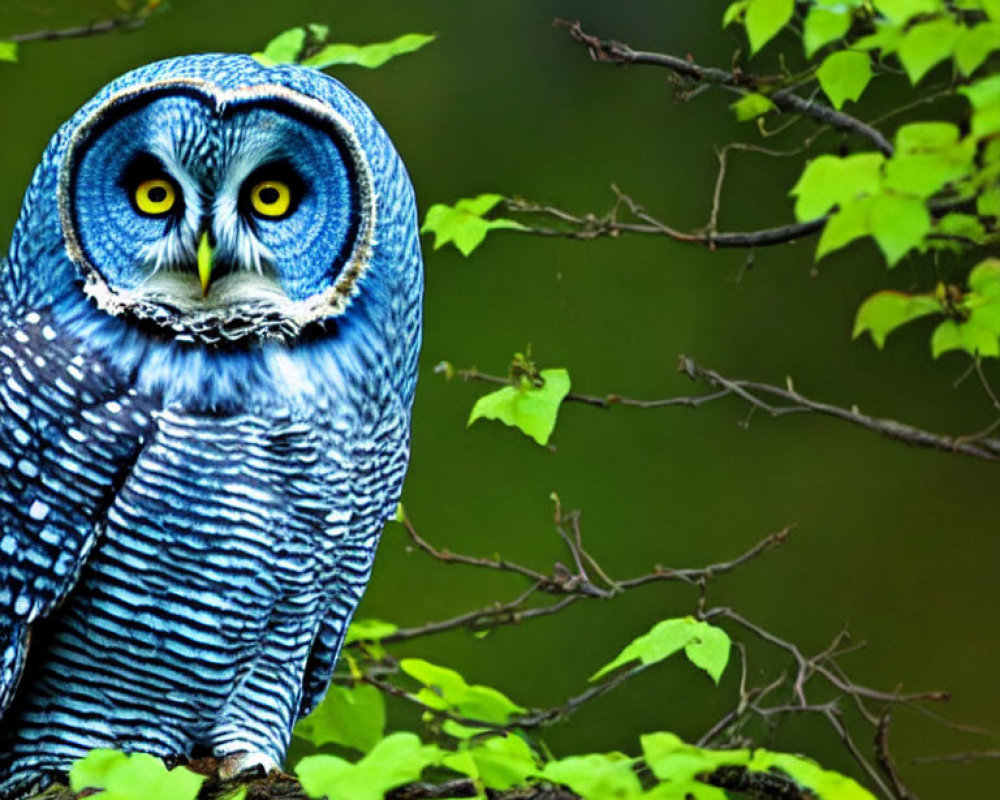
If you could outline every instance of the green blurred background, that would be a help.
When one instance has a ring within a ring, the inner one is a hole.
[[[551,490],[583,514],[585,537],[611,575],[626,577],[659,565],[696,566],[731,558],[768,533],[794,523],[794,538],[784,548],[719,581],[711,596],[809,650],[822,649],[844,624],[870,646],[845,661],[855,679],[888,690],[950,689],[954,700],[935,709],[951,719],[1000,730],[996,506],[998,467],[955,456],[914,450],[819,417],[766,418],[728,400],[695,411],[563,408],[551,451],[496,423],[464,424],[481,386],[446,381],[432,370],[441,360],[503,374],[512,353],[530,344],[542,366],[567,366],[578,391],[652,398],[695,389],[674,371],[681,352],[732,375],[781,382],[789,374],[807,395],[948,432],[975,431],[994,418],[974,379],[952,387],[968,366],[958,355],[930,361],[926,327],[895,333],[884,353],[849,336],[857,303],[876,288],[926,285],[935,267],[910,259],[889,275],[871,245],[858,245],[812,269],[812,243],[759,251],[749,272],[742,252],[717,252],[639,236],[586,243],[499,234],[466,261],[453,249],[427,253],[426,327],[405,506],[424,536],[441,546],[485,556],[496,552],[543,569],[566,556],[552,528]],[[484,1],[178,0],[137,33],[23,46],[20,64],[0,66],[4,134],[0,151],[0,235],[7,242],[29,176],[51,132],[104,83],[140,63],[187,52],[259,50],[277,31],[310,21],[329,24],[335,41],[369,42],[411,31],[438,33],[435,44],[373,72],[351,67],[332,71],[373,106],[409,166],[422,208],[489,190],[524,196],[581,211],[607,209],[613,181],[658,216],[681,228],[705,224],[717,165],[713,148],[754,131],[731,121],[730,96],[707,93],[681,104],[663,71],[595,64],[551,20],[579,19],[595,33],[725,67],[742,41],[737,31],[719,29],[724,2],[557,0]],[[551,706],[582,689],[589,674],[657,620],[693,610],[693,591],[663,584],[610,601],[579,604],[568,612],[478,639],[461,632],[413,643],[398,650],[460,669],[470,680],[497,686],[526,706]],[[638,733],[662,729],[695,738],[734,703],[737,670],[731,669],[719,690],[685,663],[666,663],[545,733],[556,754],[617,748],[636,753]],[[523,586],[513,579],[437,564],[408,549],[402,528],[390,524],[361,614],[413,625],[515,596]],[[911,785],[926,799],[995,795],[998,763],[909,765],[912,756],[997,747],[995,737],[958,733],[911,710],[899,710],[891,735]],[[719,225],[728,231],[791,221],[788,191],[800,162],[735,154]],[[112,1],[2,0],[0,35],[92,21],[117,13]],[[773,746],[809,753],[831,767],[857,772],[826,723],[798,719],[777,736]],[[389,722],[409,719],[394,707]]]

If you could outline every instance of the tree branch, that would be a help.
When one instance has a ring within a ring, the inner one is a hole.
[[[709,385],[714,391],[701,395],[679,396],[650,400],[639,400],[616,394],[597,396],[571,392],[564,400],[606,409],[616,405],[645,409],[679,406],[695,408],[726,397],[736,397],[755,409],[774,417],[803,413],[817,413],[867,429],[887,438],[917,447],[964,455],[991,461],[1000,459],[1000,439],[989,436],[996,427],[991,426],[981,432],[963,435],[936,434],[895,420],[863,414],[856,406],[846,408],[811,399],[798,392],[790,379],[784,387],[754,381],[729,378],[714,370],[700,366],[694,359],[681,355],[678,370],[693,380]],[[510,379],[482,373],[474,369],[455,371],[462,380],[504,385],[513,385]]]
[[[40,30],[6,37],[6,41],[20,44],[41,41],[51,41],[91,37],[118,31],[130,32],[143,27],[147,21],[147,14],[142,12],[131,15],[121,16],[84,25],[54,30]],[[152,3],[146,7],[153,7]]]
[[[638,51],[623,43],[603,39],[585,32],[578,21],[570,23],[557,19],[556,24],[566,28],[572,38],[586,46],[593,60],[623,64],[627,63],[654,66],[665,68],[692,81],[737,90],[760,90],[779,85],[785,81],[784,76],[757,76],[737,70],[731,71],[698,65],[692,60],[657,52]],[[890,157],[893,152],[892,146],[881,132],[859,119],[811,99],[802,98],[791,88],[782,88],[769,94],[769,98],[780,110],[802,114],[831,127],[858,135],[868,140],[883,154]]]

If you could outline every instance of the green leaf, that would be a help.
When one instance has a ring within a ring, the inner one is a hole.
[[[508,386],[479,398],[473,408],[468,421],[468,425],[481,418],[498,420],[509,426],[517,428],[543,446],[547,445],[554,428],[561,403],[570,390],[571,383],[568,371],[564,369],[547,369],[538,373],[545,383],[539,387],[534,386],[528,378],[522,378],[517,386]]]
[[[891,291],[882,291],[868,297],[858,309],[852,336],[856,338],[866,331],[870,332],[872,339],[878,348],[882,348],[889,333],[907,323],[930,314],[939,313],[945,309],[933,293],[914,295]]]
[[[93,751],[72,765],[69,775],[71,791],[80,792],[89,789],[103,790],[100,796],[103,800],[195,800],[205,779],[184,767],[180,767],[170,770],[156,757],[144,754],[127,755],[113,750],[102,749]]]
[[[845,7],[834,7],[828,8],[817,5],[811,6],[805,18],[803,30],[803,43],[806,55],[810,57],[826,44],[843,38],[850,29],[852,17],[850,11]]]
[[[833,771],[824,769],[810,759],[800,756],[759,749],[755,751],[747,766],[751,771],[766,773],[775,770],[782,771],[798,784],[823,800],[876,800],[874,795],[852,779]]]
[[[655,777],[662,781],[683,784],[694,780],[697,775],[710,772],[723,765],[742,765],[748,761],[750,754],[749,750],[709,750],[688,744],[673,733],[665,732],[659,732],[641,736],[640,741],[644,760]]]
[[[816,73],[822,89],[830,99],[835,108],[840,109],[846,100],[857,101],[872,78],[869,54],[863,52],[847,51],[838,51],[828,56],[823,62]]]
[[[874,6],[884,17],[897,24],[904,24],[914,17],[923,14],[931,14],[945,9],[942,0],[874,0]]]
[[[642,787],[633,767],[634,759],[619,753],[572,756],[546,764],[541,774],[544,779],[567,786],[585,800],[629,800],[641,794]]]
[[[751,0],[745,14],[745,24],[751,48],[751,53],[756,53],[790,21],[794,8],[794,0]]]
[[[895,265],[907,252],[921,243],[927,233],[931,232],[932,220],[924,202],[918,198],[895,194],[885,194],[872,198],[869,212],[869,222],[871,234],[884,254],[889,266]]]
[[[689,793],[700,800],[723,800],[729,795],[704,793],[712,789],[696,779],[725,766],[766,774],[776,771],[786,774],[808,794],[822,800],[875,800],[874,796],[851,779],[834,772],[823,769],[813,762],[803,757],[760,749],[753,750],[709,750],[688,744],[672,733],[658,732],[641,737],[643,758],[653,775],[661,781],[663,787],[673,787],[678,790],[677,794],[650,792],[647,797],[659,800],[679,800]]]
[[[757,93],[750,93],[745,95],[729,107],[735,112],[737,121],[750,121],[776,108],[774,104],[767,96]]]
[[[364,45],[358,45],[342,43],[326,45],[317,53],[302,61],[302,65],[320,69],[324,69],[336,65],[357,65],[372,69],[377,68],[399,55],[415,52],[434,40],[437,36],[428,34],[408,33],[387,42],[381,42]]]
[[[421,659],[409,658],[400,660],[400,669],[424,685],[416,696],[419,701],[434,709],[450,711],[472,719],[495,724],[506,724],[513,715],[526,712],[525,708],[513,702],[498,690],[480,685],[471,685],[456,671],[433,664]]]
[[[474,761],[479,776],[487,788],[499,791],[506,791],[524,782],[538,772],[536,758],[530,746],[520,737],[512,733],[502,736],[493,736],[475,741],[468,751]]]
[[[996,74],[959,89],[960,93],[966,96],[972,105],[974,110],[972,119],[971,132],[974,137],[981,138],[1000,132],[1000,74]]]
[[[295,771],[308,795],[314,798],[326,798],[330,800],[382,800],[386,792],[393,788],[419,780],[423,769],[441,763],[443,752],[435,746],[422,744],[419,738],[412,733],[396,732],[380,741],[367,755],[354,764],[333,755],[315,755],[304,758],[297,764]]]
[[[905,33],[898,47],[898,56],[912,83],[915,84],[934,66],[952,55],[963,29],[950,16],[916,24]]]
[[[970,273],[968,280],[969,288],[979,296],[992,299],[1000,299],[1000,258],[987,258],[979,263]]]
[[[960,138],[960,132],[958,126],[947,122],[918,122],[904,125],[899,128],[895,137],[897,151],[908,153],[939,150],[958,143]]]
[[[385,703],[380,691],[374,687],[363,684],[350,688],[331,684],[322,702],[306,717],[295,726],[294,734],[318,747],[329,743],[333,743],[365,752],[370,751],[383,737],[386,718]]]
[[[268,43],[263,52],[252,54],[256,59],[267,66],[296,63],[303,50],[306,40],[307,32],[305,28],[297,27],[280,33]]]
[[[942,235],[960,237],[978,244],[985,244],[986,232],[984,226],[976,216],[957,212],[952,212],[937,220],[935,227],[935,232]]]
[[[932,354],[935,359],[947,351],[962,350],[970,354],[991,357],[1000,356],[1000,342],[995,331],[988,325],[971,317],[963,323],[950,319],[943,321],[932,334],[931,343]]]
[[[796,197],[795,214],[798,221],[806,221],[822,217],[831,209],[838,205],[842,207],[860,196],[880,193],[882,180],[881,171],[885,159],[880,153],[860,153],[843,158],[827,155],[821,156],[809,162],[790,193]]]
[[[1000,49],[1000,22],[983,22],[971,28],[964,28],[956,44],[954,52],[955,62],[962,74],[968,77],[974,73],[984,62],[991,52]]]
[[[903,26],[881,21],[875,20],[875,33],[863,37],[852,43],[853,49],[868,50],[880,50],[882,55],[888,55],[896,52],[904,34]]]
[[[730,650],[730,639],[723,630],[689,616],[658,622],[650,631],[634,640],[621,651],[618,656],[595,673],[589,680],[594,681],[623,665],[636,661],[644,665],[656,663],[683,649],[691,662],[708,673],[717,685],[728,661]]]
[[[489,231],[495,229],[514,229],[523,230],[524,226],[512,220],[504,219],[483,220],[483,215],[490,211],[504,198],[500,194],[481,194],[474,198],[462,198],[453,206],[435,204],[427,211],[421,233],[435,233],[434,250],[452,242],[464,256],[470,255],[484,240]]]
[[[987,188],[976,198],[976,210],[979,215],[984,216],[1000,217],[1000,186],[992,186]]]
[[[870,231],[869,212],[872,201],[872,197],[862,197],[843,204],[839,211],[832,215],[826,223],[819,239],[815,257],[817,261],[826,255],[840,249],[858,238],[868,235]]]
[[[734,21],[742,17],[751,0],[737,0],[729,5],[725,10],[723,15],[722,26],[724,29]]]
[[[0,61],[9,62],[18,62],[18,45],[16,42],[4,41],[0,41]]]
[[[884,185],[888,189],[922,198],[930,197],[946,185],[955,182],[972,174],[974,167],[974,142],[969,141],[930,152],[897,152],[886,164]]]
[[[345,637],[344,646],[359,641],[377,642],[395,633],[399,629],[396,624],[375,619],[361,619],[352,622]]]

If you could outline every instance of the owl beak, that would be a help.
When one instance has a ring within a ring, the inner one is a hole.
[[[208,231],[202,234],[199,244],[197,257],[198,259],[198,273],[203,293],[203,297],[207,296],[208,287],[210,282],[214,256],[214,249],[210,241]]]

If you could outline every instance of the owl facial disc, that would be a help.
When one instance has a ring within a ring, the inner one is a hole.
[[[357,292],[372,255],[376,208],[372,173],[352,125],[330,105],[285,86],[271,84],[225,90],[203,79],[183,78],[139,84],[106,98],[73,132],[59,176],[59,209],[67,252],[82,274],[85,291],[104,312],[152,324],[177,340],[218,343],[247,339],[293,339],[305,326],[341,315]]]

